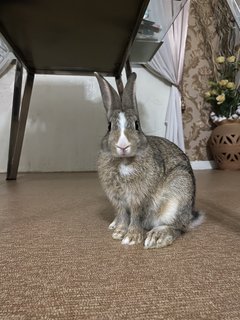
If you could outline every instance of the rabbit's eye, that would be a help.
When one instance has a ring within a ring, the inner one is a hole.
[[[137,121],[135,121],[135,128],[138,132],[139,128],[139,122]]]
[[[111,131],[111,122],[109,122],[108,125],[108,131]]]

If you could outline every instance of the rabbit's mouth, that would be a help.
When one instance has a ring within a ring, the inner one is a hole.
[[[129,145],[122,147],[118,145],[116,145],[117,156],[118,155],[120,157],[129,157],[131,153],[131,146]]]

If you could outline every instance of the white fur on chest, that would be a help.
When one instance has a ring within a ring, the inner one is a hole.
[[[119,172],[121,176],[130,176],[134,174],[135,170],[131,165],[120,164],[119,168]]]

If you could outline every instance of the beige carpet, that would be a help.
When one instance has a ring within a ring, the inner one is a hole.
[[[198,189],[197,196],[198,207],[207,212],[207,220],[200,228],[183,236],[171,246],[163,249],[145,250],[142,245],[128,247],[113,239],[107,228],[113,217],[112,209],[100,187],[95,173],[63,174],[20,174],[17,181],[6,182],[4,174],[0,176],[0,320],[23,320],[59,319],[63,320],[84,319],[138,319],[191,320],[199,319],[240,320],[240,172],[208,171],[196,172]]]

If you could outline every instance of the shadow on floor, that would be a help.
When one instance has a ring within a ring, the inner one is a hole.
[[[202,208],[205,212],[208,218],[221,225],[222,227],[230,229],[235,232],[240,233],[240,221],[239,212],[237,212],[237,209],[232,209],[231,207],[231,203],[229,206],[229,210],[228,210],[220,205],[217,205],[210,201],[205,199],[201,199],[201,206]]]

